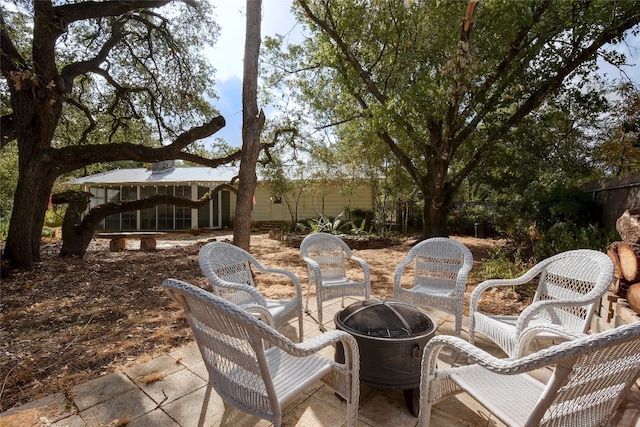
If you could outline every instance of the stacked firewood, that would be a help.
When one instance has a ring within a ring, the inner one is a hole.
[[[623,241],[615,242],[611,244],[608,250],[608,254],[615,266],[615,279],[611,291],[622,297],[627,299],[630,308],[640,314],[640,208],[626,210],[623,215],[616,221],[616,228]]]

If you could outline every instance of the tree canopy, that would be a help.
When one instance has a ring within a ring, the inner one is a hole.
[[[301,44],[283,48],[281,38],[268,41],[273,82],[278,81],[308,110],[317,128],[333,127],[337,140],[355,147],[363,144],[368,155],[379,153],[381,144],[402,167],[420,191],[424,200],[423,236],[446,235],[446,218],[456,192],[473,171],[513,159],[505,156],[507,143],[517,152],[522,131],[538,115],[553,119],[552,111],[558,111],[558,100],[584,100],[581,105],[588,105],[589,82],[593,81],[599,56],[616,65],[624,64],[625,56],[605,50],[608,45],[622,40],[630,30],[637,35],[640,11],[632,1],[556,1],[428,0],[407,2],[402,0],[341,1],[299,0],[295,2],[298,20],[305,24],[309,37]],[[559,117],[554,131],[559,144],[564,136]],[[554,151],[551,146],[541,152]]]
[[[3,149],[16,142],[19,159],[19,171],[4,257],[16,267],[30,268],[39,258],[40,235],[51,190],[57,178],[98,163],[130,160],[145,162],[178,159],[213,167],[239,158],[240,150],[215,158],[203,157],[194,142],[211,135],[224,126],[225,121],[212,107],[214,70],[202,55],[203,47],[214,42],[218,33],[208,1],[146,0],[94,2],[89,1],[18,1],[3,3],[0,10],[0,36],[4,84],[1,88],[3,102],[10,101],[9,105],[3,104],[0,144]]]

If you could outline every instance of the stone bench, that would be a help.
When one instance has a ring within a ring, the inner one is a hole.
[[[126,239],[140,239],[140,249],[147,251],[156,249],[156,236],[167,234],[165,233],[161,233],[153,232],[155,233],[139,232],[116,232],[112,233],[96,233],[93,237],[100,238],[106,238],[110,239],[110,251],[115,251],[124,250],[126,247]]]

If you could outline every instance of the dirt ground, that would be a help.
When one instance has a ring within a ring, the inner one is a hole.
[[[33,271],[12,274],[1,278],[0,323],[0,412],[55,392],[66,392],[78,383],[166,353],[172,348],[189,342],[192,338],[184,317],[159,286],[165,278],[173,277],[207,288],[207,282],[200,271],[197,258],[199,248],[209,240],[230,238],[228,234],[213,233],[205,235],[169,234],[158,241],[157,250],[149,252],[140,251],[138,240],[128,241],[126,251],[110,252],[108,240],[97,239],[92,242],[84,259],[62,259],[58,257],[60,242],[44,242],[41,252],[43,259]],[[355,254],[366,260],[370,267],[373,297],[392,297],[393,270],[416,240],[405,238],[385,248],[354,250]],[[251,240],[251,253],[266,266],[286,268],[296,274],[305,290],[308,273],[297,248],[288,247],[264,234],[255,234]],[[492,248],[501,242],[485,239],[454,237],[469,247],[475,258],[467,292],[467,296],[477,282],[475,273]],[[500,293],[484,302],[487,309],[495,313],[510,313],[520,310],[522,303]],[[269,297],[284,297],[290,294],[290,287],[271,283],[268,278],[258,278],[261,291]]]

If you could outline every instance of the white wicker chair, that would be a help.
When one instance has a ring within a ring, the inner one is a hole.
[[[584,427],[605,425],[640,373],[640,321],[593,335],[588,335],[544,349],[519,359],[509,359],[497,358],[458,337],[448,336],[437,336],[428,342],[423,354],[420,389],[421,399],[419,425],[425,427],[430,425],[432,405],[460,392],[466,392],[508,426],[541,426]],[[444,347],[448,347],[476,363],[469,365],[457,367],[438,367],[444,364],[438,357]],[[554,368],[546,385],[529,374],[541,368]],[[523,335],[523,346],[528,347],[528,341],[543,330],[555,328],[542,326],[529,328]],[[562,330],[556,328],[555,333],[563,334]]]
[[[204,274],[212,284],[213,293],[231,301],[238,305],[251,308],[250,310],[261,317],[274,328],[279,329],[292,319],[298,318],[299,342],[303,336],[303,319],[302,288],[299,281],[294,274],[286,270],[267,267],[263,265],[250,254],[241,248],[225,242],[211,242],[204,245],[199,252],[199,265]],[[254,275],[255,271],[286,277],[293,284],[295,293],[291,299],[266,299],[256,287],[254,281]]]
[[[352,254],[351,250],[347,244],[337,236],[326,233],[313,233],[306,236],[300,244],[301,256],[308,266],[309,285],[307,291],[305,310],[309,313],[308,305],[311,287],[315,284],[318,310],[318,320],[321,330],[323,330],[323,312],[322,308],[323,302],[337,297],[354,296],[362,296],[367,299],[370,297],[370,276],[368,264],[362,259]],[[350,260],[359,264],[363,271],[363,280],[353,280],[347,277],[346,266],[346,260]]]
[[[299,344],[293,342],[237,305],[193,285],[174,279],[165,279],[163,286],[169,295],[181,305],[189,322],[209,375],[209,379],[201,412],[199,425],[203,425],[212,387],[225,402],[245,412],[270,421],[277,427],[282,423],[282,408],[295,399],[312,383],[319,380],[328,385],[346,401],[347,425],[356,427],[359,396],[359,352],[357,343],[351,335],[343,331],[331,331]],[[342,343],[345,353],[344,364],[317,354],[320,350],[338,342]]]
[[[437,237],[425,240],[420,242],[410,249],[406,257],[397,267],[394,274],[394,299],[417,305],[435,308],[455,315],[455,335],[460,336],[462,323],[465,292],[468,273],[473,265],[473,258],[469,249],[458,241],[448,238]],[[413,269],[413,278],[409,286],[402,283],[403,273]]]
[[[511,357],[518,356],[519,336],[525,328],[540,324],[554,324],[564,329],[568,334],[585,333],[590,329],[591,320],[596,307],[602,295],[607,291],[614,276],[613,263],[606,254],[592,250],[583,249],[564,252],[542,261],[518,278],[505,280],[501,279],[493,279],[482,282],[473,291],[470,299],[469,318],[470,323],[469,342],[474,343],[475,334],[479,332],[493,341]],[[490,316],[477,310],[483,292],[493,287],[524,285],[539,276],[537,289],[531,304],[524,309],[518,316]],[[553,338],[554,335],[542,333],[539,338]]]

